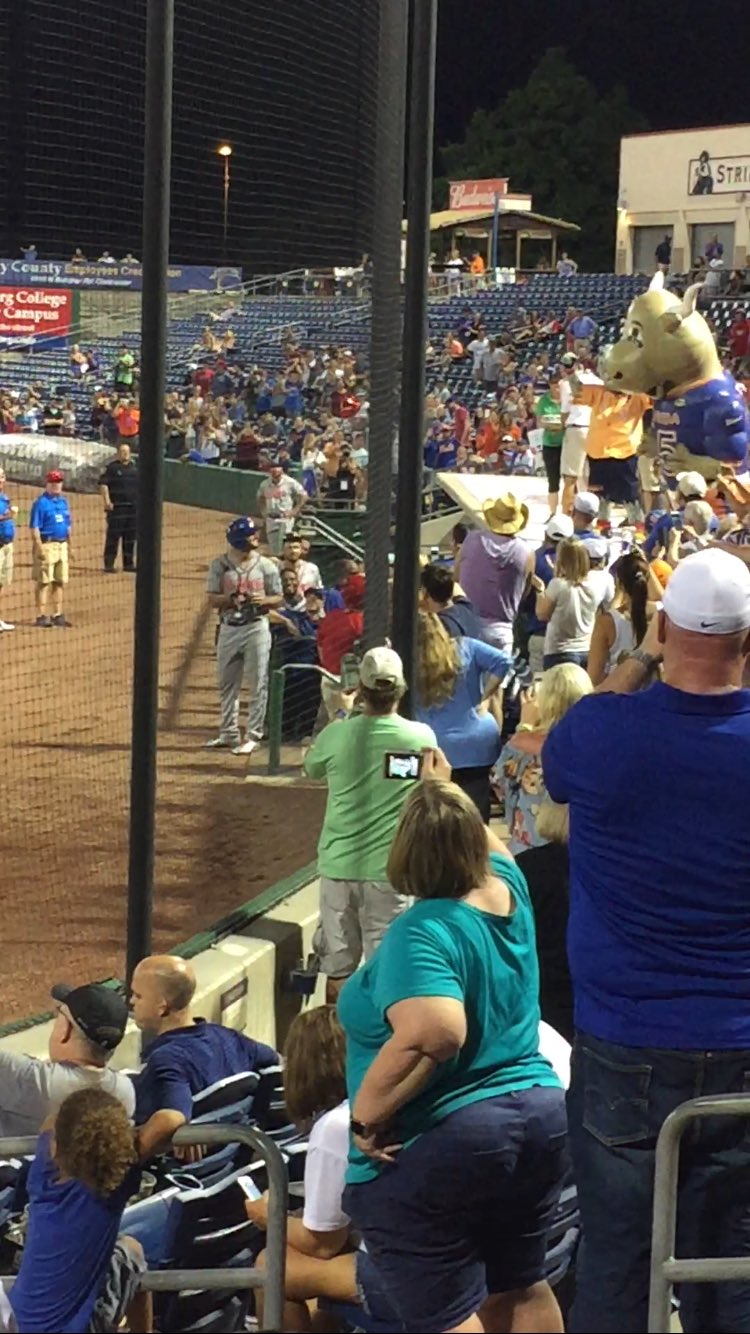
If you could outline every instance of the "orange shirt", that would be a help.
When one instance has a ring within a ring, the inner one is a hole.
[[[486,269],[485,262],[481,255],[477,255],[470,261],[469,271],[473,274],[484,274]]]
[[[651,405],[650,396],[643,394],[620,394],[607,389],[602,385],[581,384],[573,399],[575,403],[587,406],[592,409],[586,442],[586,451],[589,458],[596,459],[612,458],[623,459],[631,457],[638,451],[643,435],[643,415]]]
[[[114,416],[117,423],[120,435],[127,438],[136,436],[139,432],[140,420],[140,409],[136,407],[121,407],[115,412]]]

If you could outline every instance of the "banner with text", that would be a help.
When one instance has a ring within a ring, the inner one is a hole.
[[[688,183],[688,194],[695,195],[729,193],[746,194],[750,189],[750,155],[726,156],[712,156],[706,149],[695,159],[689,160]]]
[[[57,286],[80,289],[103,289],[142,290],[142,267],[140,263],[76,263],[54,260],[28,261],[24,259],[0,259],[0,283],[16,286]],[[218,292],[235,290],[242,285],[242,269],[232,267],[191,266],[170,265],[168,271],[168,287],[171,292],[195,291]]]
[[[18,343],[26,345],[40,340],[61,339],[69,335],[74,315],[74,294],[71,290],[42,288],[14,287],[0,287],[0,345],[6,346]]]
[[[490,211],[494,210],[496,197],[506,195],[508,187],[508,178],[496,178],[492,179],[453,181],[449,182],[449,206],[451,210],[457,211],[486,209]]]

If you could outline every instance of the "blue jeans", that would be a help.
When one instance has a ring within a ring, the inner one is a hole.
[[[543,659],[543,668],[545,671],[557,665],[571,664],[578,665],[585,669],[587,664],[588,656],[588,652],[572,652],[564,652],[548,654],[545,653]]]
[[[625,1047],[576,1033],[568,1105],[569,1136],[584,1237],[577,1261],[576,1296],[568,1327],[572,1334],[640,1334],[647,1329],[647,1317],[655,1145],[658,1132],[667,1115],[682,1102],[697,1097],[750,1090],[750,1051],[688,1052]],[[742,1118],[709,1118],[690,1127],[681,1140],[677,1257],[750,1255],[750,1124]],[[680,1317],[685,1334],[750,1331],[750,1283],[733,1282],[720,1284],[684,1284],[680,1292]]]

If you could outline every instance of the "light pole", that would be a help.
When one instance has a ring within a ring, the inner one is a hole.
[[[224,167],[223,180],[223,228],[222,251],[222,261],[226,264],[227,256],[228,216],[230,181],[230,160],[233,150],[231,145],[224,143],[218,147],[217,152],[223,160]]]

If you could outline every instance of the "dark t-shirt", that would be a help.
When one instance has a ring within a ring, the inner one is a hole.
[[[460,596],[453,599],[453,605],[437,613],[449,634],[454,638],[463,638],[482,639],[483,635],[482,628],[471,603],[468,599]]]
[[[148,1050],[144,1067],[134,1079],[136,1094],[136,1123],[142,1125],[158,1110],[180,1111],[188,1120],[191,1116],[193,1096],[220,1080],[235,1074],[259,1070],[278,1063],[278,1054],[270,1047],[246,1037],[234,1029],[197,1019],[192,1026],[167,1032],[154,1040]]]
[[[537,949],[540,971],[540,1005],[542,1018],[572,1043],[574,1034],[572,984],[568,964],[566,943],[569,894],[569,861],[567,845],[548,843],[525,851],[517,856],[517,865],[526,878],[535,915]]]
[[[137,499],[138,483],[137,465],[132,461],[127,464],[122,463],[119,459],[113,459],[106,467],[100,478],[100,485],[107,485],[112,504],[117,507],[127,506],[134,507]]]

